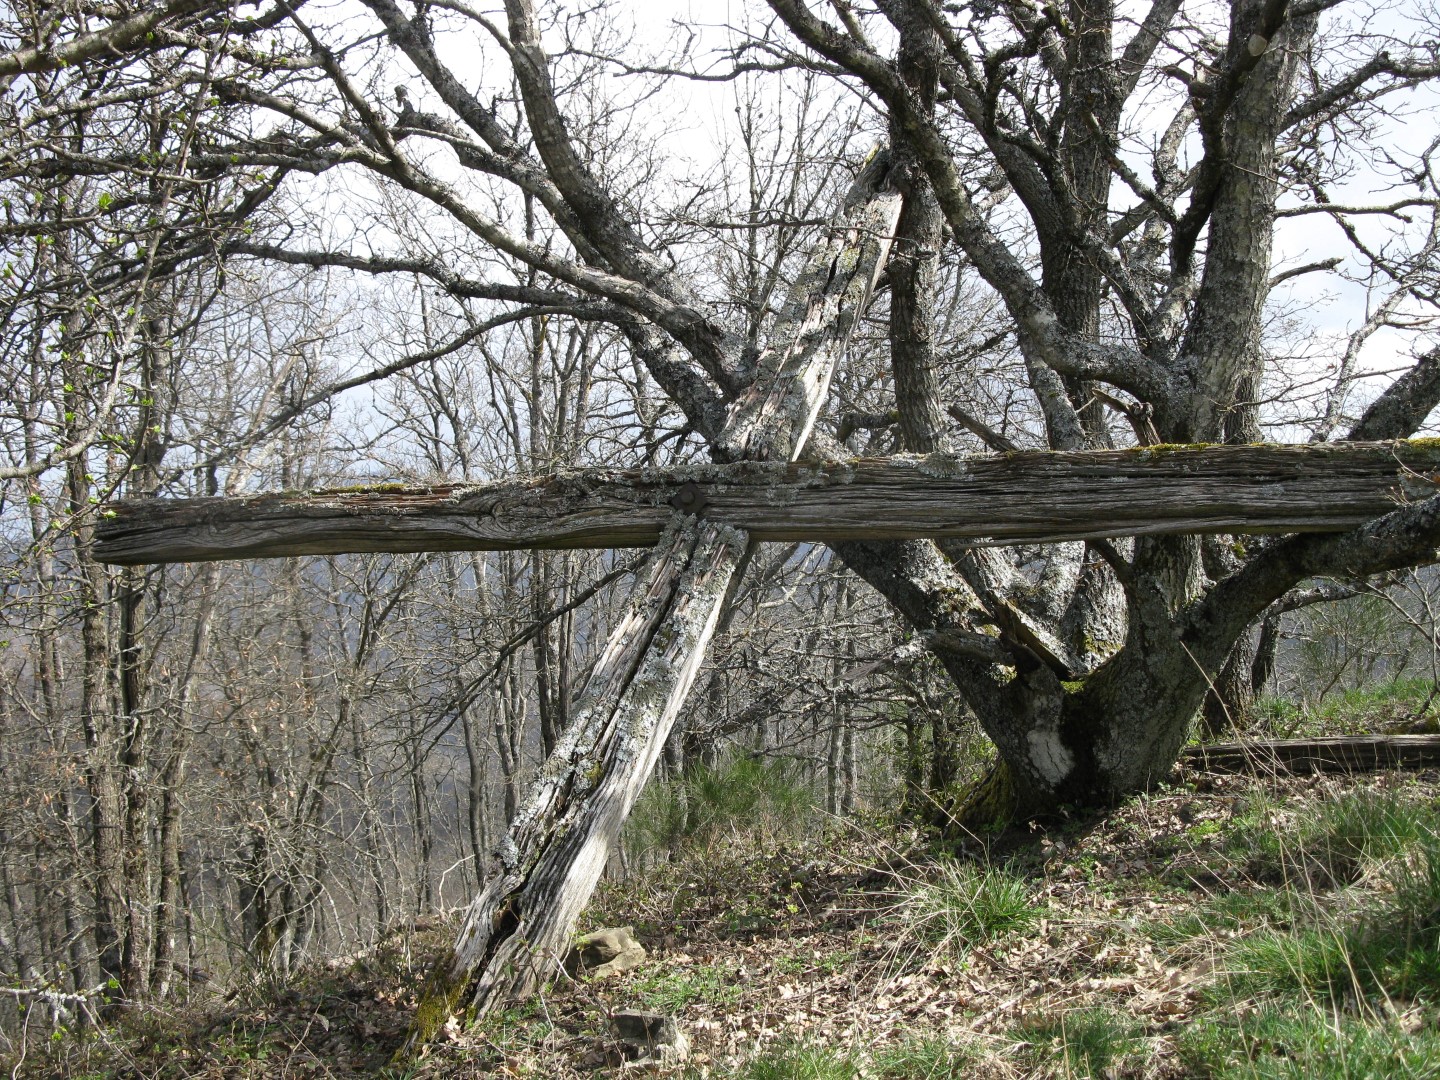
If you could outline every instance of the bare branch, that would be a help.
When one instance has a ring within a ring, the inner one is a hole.
[[[112,23],[102,29],[81,35],[50,49],[33,46],[17,49],[0,55],[0,92],[18,75],[56,71],[105,55],[122,55],[141,43],[164,22],[204,12],[217,12],[230,7],[225,3],[217,3],[213,0],[170,0],[166,3]],[[305,1],[297,0],[297,6]]]
[[[957,404],[952,403],[946,407],[949,415],[984,443],[987,447],[998,452],[1013,452],[1021,450],[1020,446],[987,425],[983,421],[964,410]]]

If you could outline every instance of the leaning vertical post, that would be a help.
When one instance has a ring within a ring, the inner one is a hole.
[[[574,922],[588,902],[631,807],[645,784],[700,666],[750,542],[744,532],[703,520],[703,515],[678,512],[644,566],[628,612],[617,626],[577,702],[570,722],[500,844],[498,870],[470,905],[453,951],[432,973],[405,1051],[428,1039],[454,1013],[472,1007],[477,1016],[532,991],[565,948]],[[840,355],[886,261],[902,199],[889,185],[888,153],[874,152],[789,293],[752,388],[736,402],[714,452],[724,460],[797,458],[818,416]]]

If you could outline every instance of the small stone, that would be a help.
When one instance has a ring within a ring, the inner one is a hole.
[[[573,976],[582,974],[598,978],[631,970],[639,966],[646,958],[646,950],[634,937],[632,927],[618,927],[598,930],[577,939],[566,960],[566,971]]]
[[[669,1065],[684,1061],[688,1056],[689,1042],[686,1036],[681,1032],[675,1019],[664,1014],[637,1010],[622,1010],[612,1014],[611,1021],[618,1038],[637,1055],[636,1063]]]
[[[663,1014],[638,1010],[621,1010],[612,1014],[611,1020],[617,1035],[621,1040],[643,1046],[672,1043],[681,1036],[675,1018]]]

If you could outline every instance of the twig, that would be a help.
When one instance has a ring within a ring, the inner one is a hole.
[[[953,403],[947,407],[948,414],[993,450],[1000,452],[1014,452],[1020,450],[1019,446],[1007,437],[993,429],[957,405]]]

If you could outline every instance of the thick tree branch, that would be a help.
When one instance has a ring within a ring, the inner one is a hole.
[[[392,41],[406,54],[445,105],[488,145],[494,156],[470,158],[469,165],[497,175],[538,199],[584,259],[598,266],[607,266],[604,257],[586,238],[586,233],[554,182],[526,151],[439,58],[424,19],[407,19],[394,0],[363,0],[381,22]],[[450,124],[436,117],[431,125],[423,113],[401,106],[400,125],[414,124],[432,132],[450,132]],[[468,155],[461,153],[462,164]]]
[[[625,310],[597,303],[587,296],[535,287],[510,285],[467,278],[435,259],[403,256],[363,255],[317,250],[294,250],[277,245],[231,240],[222,247],[221,254],[249,256],[267,261],[314,268],[329,267],[357,270],[369,274],[406,273],[430,279],[449,295],[458,299],[485,299],[589,312],[590,317],[619,318]]]
[[[1342,534],[1293,537],[1267,548],[1230,577],[1216,584],[1202,599],[1193,604],[1180,621],[1181,641],[1187,643],[1198,663],[1215,671],[1235,640],[1251,621],[1299,582],[1314,577],[1359,578],[1436,560],[1440,539],[1440,495],[1431,495]]]
[[[1383,87],[1373,88],[1365,97],[1374,97],[1440,77],[1440,64],[1409,59],[1395,60],[1386,52],[1381,52],[1339,79],[1333,84],[1320,90],[1294,105],[1284,117],[1282,127],[1287,129],[1327,112],[1344,108],[1351,103],[1357,92],[1373,79],[1382,75],[1390,76],[1394,81]]]
[[[505,0],[509,24],[511,57],[535,144],[551,178],[572,210],[586,236],[616,270],[697,316],[684,326],[667,327],[727,393],[740,390],[745,379],[731,367],[737,351],[719,320],[685,284],[673,266],[658,257],[630,226],[626,215],[581,160],[573,146],[555,96],[531,0]]]
[[[1187,751],[1183,761],[1192,767],[1210,772],[1247,773],[1265,776],[1290,773],[1303,775],[1320,772],[1356,772],[1432,768],[1440,764],[1440,735],[1360,735],[1293,740],[1207,744]]]
[[[968,196],[947,143],[892,65],[811,14],[802,0],[769,0],[771,7],[803,43],[857,75],[884,100],[892,115],[892,130],[907,139],[927,171],[956,239],[984,278],[1001,295],[1015,320],[1021,347],[1062,374],[1077,378],[1107,381],[1167,410],[1175,403],[1177,389],[1167,371],[1137,351],[1118,344],[1102,344],[1064,329],[1047,299],[1016,254],[990,228]]]
[[[1140,78],[1182,5],[1182,0],[1153,0],[1150,10],[1123,52],[1119,66],[1119,97],[1124,101],[1135,90]]]
[[[947,408],[948,414],[972,434],[978,438],[991,450],[1002,453],[1015,452],[1022,450],[1020,446],[953,402]]]
[[[1227,45],[1224,71],[1213,85],[1196,82],[1193,88],[1204,154],[1197,168],[1189,206],[1172,233],[1171,260],[1176,274],[1189,272],[1196,242],[1211,214],[1229,163],[1227,128],[1232,107],[1251,73],[1267,54],[1274,39],[1286,20],[1288,0],[1260,0],[1253,12],[1240,5],[1234,8],[1230,39]]]
[[[1357,441],[1391,438],[1406,438],[1418,431],[1435,407],[1440,404],[1440,347],[1423,354],[1411,369],[1397,379],[1372,403],[1351,429],[1347,437]]]

